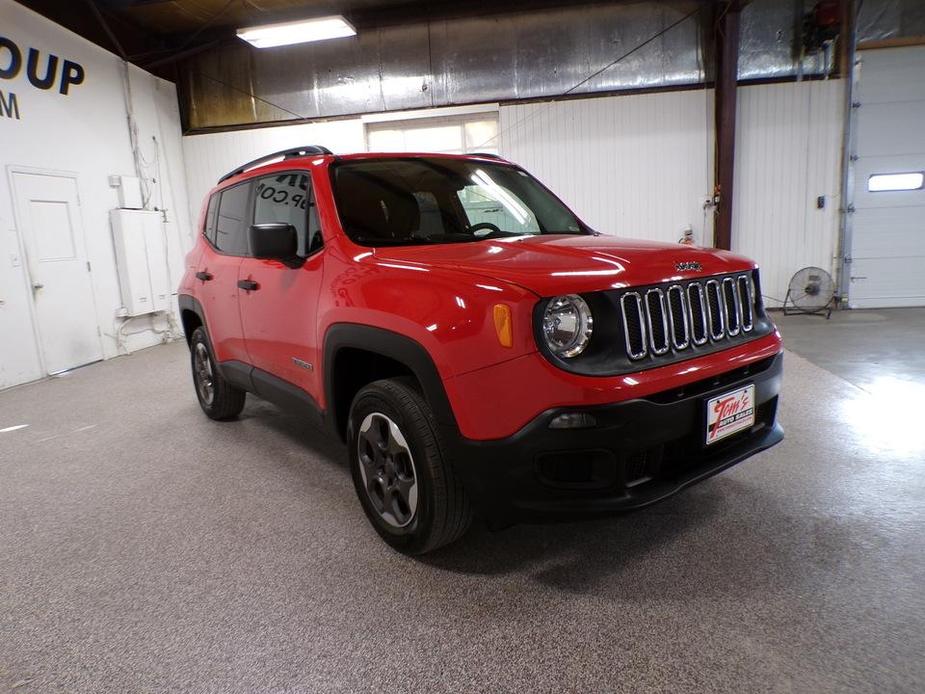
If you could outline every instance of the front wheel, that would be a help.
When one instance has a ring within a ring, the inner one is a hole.
[[[245,406],[246,392],[233,386],[226,381],[216,367],[206,332],[199,326],[193,333],[190,339],[191,365],[194,384],[200,405],[205,414],[215,420],[226,420],[236,418]]]
[[[471,509],[465,493],[441,444],[432,411],[422,396],[405,379],[388,379],[374,382],[363,388],[354,398],[348,424],[348,441],[352,473],[357,494],[369,520],[382,538],[397,550],[409,554],[422,554],[455,541],[465,533],[471,521]]]

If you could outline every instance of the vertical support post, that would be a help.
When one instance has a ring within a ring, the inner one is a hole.
[[[841,174],[837,260],[835,269],[836,279],[836,306],[850,299],[852,227],[851,213],[853,199],[854,169],[851,157],[854,148],[855,126],[854,101],[855,95],[857,48],[857,5],[855,0],[841,0],[841,26],[838,40],[840,47],[839,70],[845,81]]]
[[[851,0],[839,0],[839,11],[840,27],[837,41],[839,50],[838,57],[838,76],[849,79],[853,72],[856,47],[855,18],[855,3]]]
[[[739,0],[722,0],[717,9],[717,20],[714,26],[716,70],[715,106],[716,154],[715,162],[716,172],[715,178],[719,191],[719,201],[714,230],[714,247],[724,249],[731,249],[736,118],[736,97],[739,42],[739,19],[741,6]]]

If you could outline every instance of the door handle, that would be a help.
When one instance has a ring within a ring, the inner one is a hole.
[[[203,282],[212,280],[214,276],[210,273],[205,271],[199,271],[195,273],[195,277]]]
[[[236,285],[241,289],[248,291],[254,291],[259,289],[259,285],[256,281],[247,279],[249,280],[239,280]]]
[[[32,286],[34,290],[39,290],[44,288],[44,284],[43,284],[39,282],[34,282]]]

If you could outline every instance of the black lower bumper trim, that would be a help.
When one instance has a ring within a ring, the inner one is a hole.
[[[647,398],[594,407],[556,408],[543,413],[514,435],[502,440],[478,441],[464,439],[450,429],[444,432],[450,445],[455,467],[478,511],[494,526],[616,513],[650,505],[780,442],[784,434],[776,419],[782,369],[782,353],[770,359],[721,378],[692,384],[684,389],[656,394]],[[706,399],[748,384],[755,385],[756,422],[751,428],[710,446],[703,444]],[[585,412],[593,415],[598,425],[587,429],[549,429],[549,422],[562,412]]]

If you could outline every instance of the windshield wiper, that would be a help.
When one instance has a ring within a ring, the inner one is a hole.
[[[472,235],[470,240],[477,241],[522,236],[528,236],[535,235],[529,233],[508,231],[506,230],[496,230],[483,235]]]

